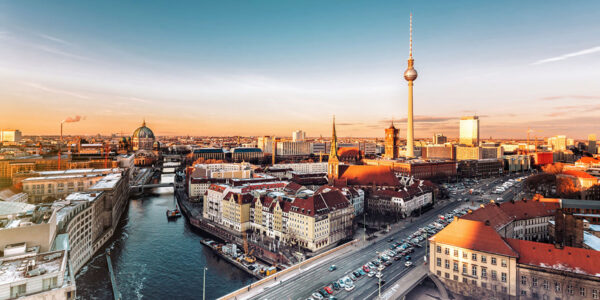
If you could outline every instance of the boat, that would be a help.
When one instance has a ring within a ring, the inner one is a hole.
[[[175,209],[171,210],[167,210],[166,213],[167,218],[176,218],[181,217],[181,213],[179,209],[176,207]]]

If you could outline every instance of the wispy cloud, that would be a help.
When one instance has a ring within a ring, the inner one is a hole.
[[[586,55],[591,54],[598,52],[600,52],[600,46],[592,48],[590,48],[575,52],[562,55],[555,57],[539,60],[531,64],[532,65],[537,65],[546,63],[559,61],[574,57]]]
[[[89,97],[78,93],[60,89],[52,88],[36,83],[32,82],[22,82],[24,85],[40,90],[47,92],[65,95],[85,100],[87,100],[92,99]]]
[[[75,45],[71,43],[59,38],[52,36],[40,33],[38,33],[38,37],[39,36],[47,40],[55,42],[60,44],[72,46]]]
[[[596,96],[578,95],[560,95],[556,96],[551,96],[540,98],[540,100],[546,101],[559,100],[568,99],[587,100],[600,100],[600,96]]]

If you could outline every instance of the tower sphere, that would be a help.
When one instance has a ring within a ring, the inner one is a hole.
[[[415,81],[418,75],[416,70],[412,68],[410,68],[405,71],[404,76],[405,80],[410,81]]]

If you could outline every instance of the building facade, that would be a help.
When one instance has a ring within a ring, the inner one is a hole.
[[[479,126],[479,116],[468,116],[466,117],[462,117],[460,121],[460,129],[459,144],[470,146],[479,146],[479,137],[480,133]]]

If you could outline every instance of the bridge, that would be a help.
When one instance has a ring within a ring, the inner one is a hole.
[[[129,187],[130,192],[138,193],[142,193],[145,191],[143,190],[161,187],[174,187],[174,182],[169,182],[171,183],[165,183],[147,184],[143,184],[133,185]]]

